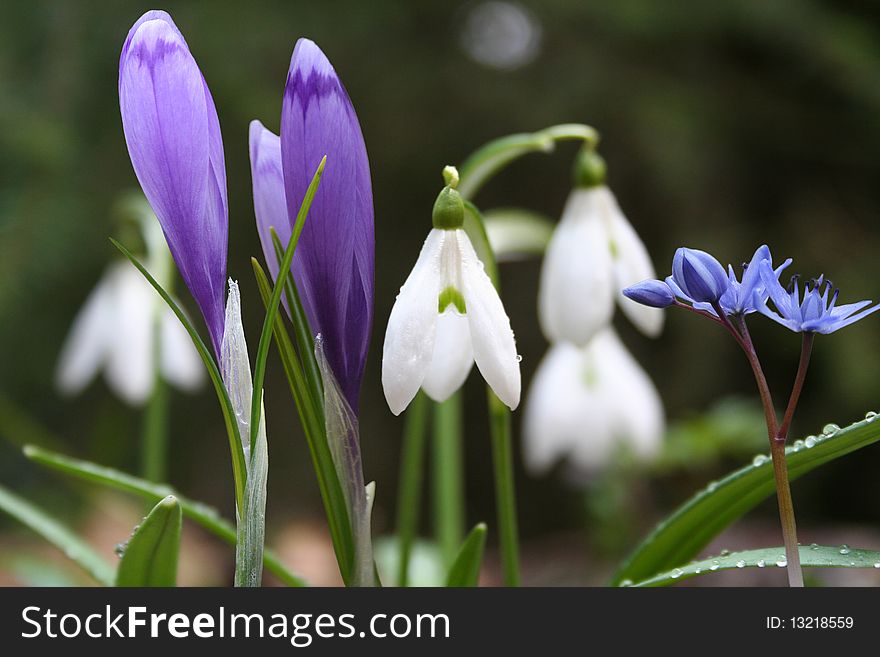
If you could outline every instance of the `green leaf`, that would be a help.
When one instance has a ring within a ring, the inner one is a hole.
[[[86,461],[69,457],[34,446],[26,446],[23,450],[25,456],[36,463],[86,481],[136,495],[155,503],[170,495],[174,495],[182,510],[183,514],[230,545],[236,546],[236,530],[231,524],[222,518],[216,509],[198,501],[194,501],[180,495],[170,486],[163,484],[156,484],[122,472]],[[264,554],[264,564],[266,569],[271,572],[287,585],[297,587],[307,586],[304,581],[289,571],[269,549]],[[108,579],[112,583],[112,575]]]
[[[741,551],[693,562],[635,583],[623,582],[624,586],[649,587],[665,586],[697,576],[709,574],[721,570],[733,570],[747,568],[785,568],[785,547],[774,547]],[[800,560],[803,567],[824,568],[880,568],[880,552],[871,550],[852,549],[845,546],[835,547],[813,545],[799,547]]]
[[[254,370],[250,444],[252,454],[255,448],[260,420],[261,406],[260,402],[262,397],[266,365],[274,327],[285,285],[281,282],[275,285],[271,296],[266,306],[266,313],[257,351]],[[321,160],[307,189],[297,215],[292,234],[283,256],[279,271],[284,272],[289,271],[299,238],[322,176],[326,162],[326,155]]]
[[[487,235],[494,254],[499,262],[515,260],[543,254],[555,228],[555,222],[543,215],[521,208],[501,208],[484,212],[484,221]]]
[[[514,134],[494,140],[481,147],[465,160],[463,164],[458,168],[460,179],[457,189],[465,199],[473,198],[477,191],[494,175],[511,162],[529,153],[540,152],[548,153],[553,151],[557,141],[577,140],[593,143],[598,143],[598,133],[590,126],[578,124],[562,124],[533,133]]]
[[[41,509],[0,485],[0,509],[35,532],[62,551],[70,559],[103,585],[112,586],[114,577],[112,566],[102,558],[84,541]]]
[[[290,311],[298,353],[315,408],[316,416],[323,418],[323,384],[314,353],[314,333],[310,326],[301,302],[292,270],[287,269],[285,280],[285,294]],[[282,259],[284,250],[279,237],[273,227],[270,231],[276,255],[278,262]]]
[[[250,459],[244,502],[244,514],[237,524],[235,587],[258,587],[262,584],[263,557],[265,546],[265,515],[267,492],[268,454],[265,415],[262,415],[253,454]]]
[[[182,524],[181,506],[173,495],[169,495],[158,503],[135,529],[125,547],[116,575],[116,587],[172,587],[176,585],[177,568]]]
[[[131,252],[118,242],[111,238],[111,242],[127,257],[159,294],[175,314],[188,333],[208,372],[213,384],[224,416],[232,459],[236,504],[240,514],[243,509],[244,488],[247,470],[236,416],[221,375],[213,356],[189,320],[174,300],[153,277]]]
[[[754,462],[707,486],[661,522],[627,559],[611,581],[614,586],[625,580],[641,581],[693,559],[711,540],[732,523],[775,492],[773,469],[769,456],[760,455]],[[834,429],[834,424],[827,427],[828,431],[818,436],[811,436],[786,449],[789,478],[793,480],[821,465],[880,440],[880,422],[873,416],[842,429]]]
[[[471,241],[476,253],[483,265],[493,284],[500,293],[500,284],[497,265],[494,253],[491,246],[482,215],[476,205],[469,201],[464,201],[464,219],[463,228]]]
[[[347,582],[354,560],[354,542],[343,491],[337,475],[326,437],[322,408],[320,418],[316,413],[311,391],[299,360],[280,316],[276,316],[274,332],[281,360],[306,438],[327,518],[334,549],[343,579]],[[264,304],[269,301],[270,284],[264,271],[256,260],[252,259],[253,268]]]
[[[447,579],[447,587],[477,587],[486,540],[487,528],[485,524],[481,523],[476,525],[468,535],[462,545],[460,550],[451,567]]]

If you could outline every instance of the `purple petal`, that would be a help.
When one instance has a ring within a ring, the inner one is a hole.
[[[182,35],[166,12],[151,11],[140,18],[129,32],[120,57],[119,88],[120,106],[126,142],[134,169],[143,190],[159,220],[181,275],[196,300],[205,319],[216,353],[222,338],[224,319],[224,291],[226,268],[228,217],[223,149],[216,109],[203,77]]]
[[[249,132],[249,140],[254,206],[258,232],[265,259],[273,281],[277,279],[279,265],[271,236],[270,228],[274,228],[282,244],[286,245],[290,239],[291,231],[285,195],[281,158],[281,147],[279,137],[264,127],[260,121],[251,121]]]
[[[622,292],[626,297],[643,305],[658,308],[665,308],[673,304],[674,300],[673,292],[665,282],[657,280],[645,280],[624,289]]]
[[[682,247],[676,250],[673,261],[673,278],[681,290],[696,302],[716,303],[729,287],[730,282],[726,273],[720,263],[712,256],[704,251]]]
[[[357,412],[359,391],[368,349],[373,315],[374,255],[373,209],[369,167],[365,145],[355,112],[348,96],[329,61],[313,42],[300,38],[293,52],[284,95],[281,123],[281,149],[288,217],[292,223],[295,219],[307,188],[323,156],[327,156],[326,167],[297,248],[293,268],[304,308],[314,332],[322,335],[325,354],[351,407]]]

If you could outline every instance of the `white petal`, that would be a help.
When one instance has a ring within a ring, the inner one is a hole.
[[[474,363],[469,324],[466,316],[459,314],[450,305],[438,318],[433,356],[427,374],[422,383],[422,389],[434,400],[438,402],[444,401],[463,385]]]
[[[113,298],[112,269],[108,269],[88,297],[78,313],[68,334],[61,351],[55,374],[56,385],[61,393],[71,395],[79,392],[90,382],[102,365],[109,349],[109,339],[112,334],[112,327],[116,314]]]
[[[125,261],[113,270],[113,302],[115,306],[115,320],[105,375],[109,385],[123,400],[134,405],[143,404],[151,394],[155,378],[154,339],[156,327],[159,297],[150,285],[134,267]]]
[[[461,256],[463,294],[466,306],[466,314],[470,329],[474,359],[483,377],[501,401],[513,410],[519,405],[521,390],[520,366],[514,337],[507,314],[496,290],[484,269],[483,263],[479,260],[468,237],[462,229],[451,233],[458,240]]]
[[[551,348],[537,370],[526,403],[524,419],[524,458],[526,465],[532,472],[539,473],[547,470],[559,459],[569,457],[569,469],[586,476],[606,463],[611,452],[612,440],[611,428],[604,407],[605,400],[597,391],[595,366],[582,350],[568,343],[558,343]]]
[[[250,424],[252,405],[253,385],[247,345],[242,325],[240,295],[237,283],[230,278],[225,314],[224,331],[221,343],[220,370],[233,409],[236,416],[246,464],[250,462]]]
[[[596,336],[588,349],[596,356],[601,390],[604,399],[606,411],[612,422],[616,439],[627,442],[637,457],[647,460],[657,455],[662,446],[662,440],[665,429],[665,416],[661,400],[653,383],[632,355],[625,347],[613,329],[609,328]]]
[[[641,332],[651,337],[656,337],[661,333],[666,313],[661,309],[645,306],[623,296],[622,289],[644,280],[656,278],[655,270],[645,246],[632,226],[621,211],[613,194],[606,188],[601,188],[606,194],[606,217],[608,229],[614,248],[613,270],[614,274],[614,286],[618,303],[622,311]]]
[[[432,228],[423,246],[415,265],[401,289],[389,317],[383,349],[382,380],[385,396],[390,409],[395,415],[399,415],[408,405],[418,391],[428,371],[434,350],[441,276],[440,267],[440,255],[444,240],[453,233]]]
[[[205,378],[204,366],[193,344],[189,335],[172,310],[163,304],[160,321],[160,347],[161,351],[160,360],[160,370],[165,380],[176,387],[188,391],[193,391],[198,389],[203,385]]]
[[[604,197],[596,188],[575,190],[571,194],[559,223],[548,246],[542,267],[539,292],[539,319],[546,337],[552,342],[567,341],[579,346],[585,346],[595,333],[610,322],[613,313],[614,297],[613,267],[606,224],[602,219]]]

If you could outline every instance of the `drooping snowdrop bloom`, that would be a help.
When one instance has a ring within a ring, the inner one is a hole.
[[[168,14],[162,11],[148,11],[130,29],[121,53],[119,71],[119,99],[125,138],[136,175],[147,198],[159,220],[178,269],[204,316],[216,355],[219,351],[223,334],[228,222],[226,180],[222,140],[217,113],[209,89],[181,33]]]
[[[496,395],[512,410],[519,405],[521,387],[519,361],[510,322],[497,292],[463,229],[464,208],[461,196],[454,188],[458,174],[453,174],[451,184],[442,190],[434,206],[433,225],[411,272],[402,287],[389,317],[383,350],[382,379],[386,400],[395,416],[405,409],[421,387],[435,401],[444,401],[463,384],[474,362]]]
[[[273,226],[284,246],[289,239],[304,195],[323,156],[328,161],[296,250],[292,269],[305,312],[314,335],[321,335],[324,355],[349,405],[357,413],[358,397],[371,335],[374,289],[374,232],[371,181],[366,148],[354,108],[331,63],[315,43],[307,39],[298,40],[292,56],[283,99],[280,139],[256,120],[250,126],[250,149],[255,211],[264,254],[271,274],[277,276],[278,265],[270,234]]]
[[[131,263],[119,261],[110,265],[80,310],[63,345],[56,372],[56,385],[62,393],[72,395],[82,391],[102,368],[108,384],[120,398],[132,405],[141,405],[150,397],[158,373],[167,382],[183,390],[192,391],[200,387],[204,379],[203,366],[185,330],[176,317]],[[157,343],[159,347],[158,358],[156,352]]]
[[[646,335],[655,336],[662,330],[663,313],[636,303],[622,296],[621,289],[640,281],[655,276],[653,266],[644,244],[621,211],[613,194],[604,183],[605,163],[595,151],[587,149],[579,157],[576,170],[576,186],[569,196],[560,221],[548,245],[542,267],[539,292],[539,318],[544,335],[552,342],[566,341],[582,346],[610,322],[616,300],[627,317]]]
[[[553,346],[540,364],[533,380],[524,410],[524,457],[527,467],[536,474],[549,470],[556,462],[565,459],[570,473],[576,479],[582,479],[606,465],[623,445],[641,459],[649,459],[657,454],[661,446],[665,420],[661,400],[653,384],[610,326],[595,335],[586,348],[579,348],[569,343],[559,343]]]
[[[864,300],[849,304],[837,305],[839,290],[823,275],[804,284],[802,297],[799,276],[793,276],[787,291],[779,282],[777,274],[768,263],[764,262],[759,273],[768,291],[769,298],[774,308],[769,307],[766,301],[757,307],[761,313],[795,332],[829,334],[864,318],[880,309],[880,304],[869,307],[872,301]]]

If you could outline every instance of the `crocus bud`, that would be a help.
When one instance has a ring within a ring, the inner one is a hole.
[[[712,256],[704,251],[682,247],[677,250],[674,257],[672,279],[686,295],[695,301],[713,304],[719,301],[730,285],[729,279],[722,265]]]
[[[665,282],[658,280],[646,280],[628,287],[622,291],[624,296],[643,305],[656,308],[665,308],[671,305],[674,301],[674,296],[671,289]]]

